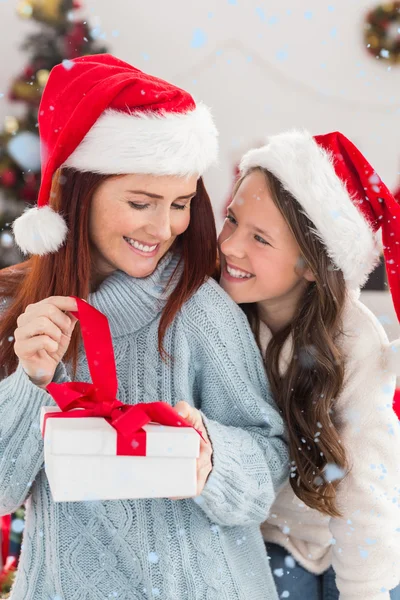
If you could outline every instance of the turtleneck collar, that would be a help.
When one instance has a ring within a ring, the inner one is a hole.
[[[164,307],[171,292],[178,283],[183,268],[181,264],[176,271],[170,286],[166,289],[167,285],[179,262],[180,255],[169,251],[160,261],[152,274],[144,278],[134,278],[121,271],[116,271],[103,281],[98,290],[89,295],[88,302],[108,317],[112,337],[124,336],[137,331],[157,317]]]

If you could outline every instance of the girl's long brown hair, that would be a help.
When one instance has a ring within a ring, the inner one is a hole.
[[[329,463],[337,466],[345,473],[348,468],[345,450],[341,444],[335,402],[343,386],[344,374],[344,360],[337,340],[341,332],[342,314],[346,293],[343,272],[334,268],[325,247],[315,232],[315,228],[293,196],[285,189],[274,175],[263,169],[258,169],[263,172],[273,201],[285,219],[300,248],[305,263],[311,270],[316,279],[306,287],[293,320],[281,330],[274,334],[265,352],[265,365],[273,394],[282,413],[287,426],[290,454],[292,459],[290,482],[295,493],[306,505],[330,516],[341,516],[336,503],[336,489],[340,479],[329,481],[329,473],[324,471]],[[279,365],[283,345],[291,334],[293,342],[293,353],[285,375],[281,375]],[[247,315],[258,342],[260,321],[255,304],[244,304],[243,308]],[[237,190],[244,178],[235,186]]]
[[[65,244],[58,252],[41,256],[33,256],[20,264],[0,271],[0,301],[8,303],[5,312],[1,311],[0,326],[0,366],[4,368],[1,375],[10,374],[17,368],[18,360],[13,349],[14,342],[13,335],[17,325],[17,319],[25,310],[28,305],[51,296],[77,296],[86,300],[90,292],[90,283],[93,273],[89,234],[89,219],[91,200],[94,193],[99,186],[108,176],[91,173],[83,173],[70,169],[62,169],[55,175],[51,195],[50,206],[58,212],[62,212],[68,227],[68,236]],[[182,306],[215,270],[217,251],[215,223],[211,204],[202,179],[198,179],[197,194],[191,205],[191,217],[189,227],[177,240],[182,255],[183,269],[179,282],[167,301],[161,316],[158,335],[159,351],[164,358],[162,342],[167,329]],[[76,327],[64,360],[71,362],[74,372],[77,364],[79,340],[79,331]]]

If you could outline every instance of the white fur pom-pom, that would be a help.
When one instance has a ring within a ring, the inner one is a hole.
[[[387,370],[400,376],[400,339],[394,341],[387,347],[385,352],[386,358],[386,366]]]
[[[15,238],[17,244],[24,254],[43,255],[55,252],[60,248],[65,241],[68,229],[63,217],[48,206],[31,208],[26,211],[18,218],[13,222],[13,230]]]

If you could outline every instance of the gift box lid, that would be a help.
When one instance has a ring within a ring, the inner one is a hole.
[[[47,418],[44,442],[46,452],[56,455],[116,455],[117,445],[117,431],[102,417],[71,417],[67,418]],[[200,435],[191,427],[174,427],[161,425],[154,423],[148,423],[138,435],[146,435],[146,457],[166,457],[195,458],[199,457],[200,441]],[[42,407],[40,428],[43,432],[44,418],[46,413],[55,412],[61,412],[58,407]],[[136,442],[132,442],[133,447]]]

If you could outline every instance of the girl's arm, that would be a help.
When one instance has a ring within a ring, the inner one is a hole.
[[[340,400],[341,441],[348,454],[351,468],[338,487],[338,505],[343,514],[342,518],[331,519],[330,526],[333,538],[333,566],[335,570],[341,600],[354,600],[359,597],[365,600],[389,600],[389,591],[400,582],[400,426],[392,408],[395,385],[395,377],[386,366],[387,344],[384,334],[369,315],[360,325],[358,336],[354,338],[354,345],[350,350],[352,359]]]
[[[232,526],[263,522],[275,498],[277,491],[288,475],[288,452],[283,438],[284,430],[282,420],[271,398],[261,357],[244,314],[214,282],[208,282],[191,300],[183,312],[183,321],[191,352],[191,359],[196,369],[195,386],[195,401],[202,414],[213,448],[213,468],[203,491],[196,501],[211,520],[220,525]]]

